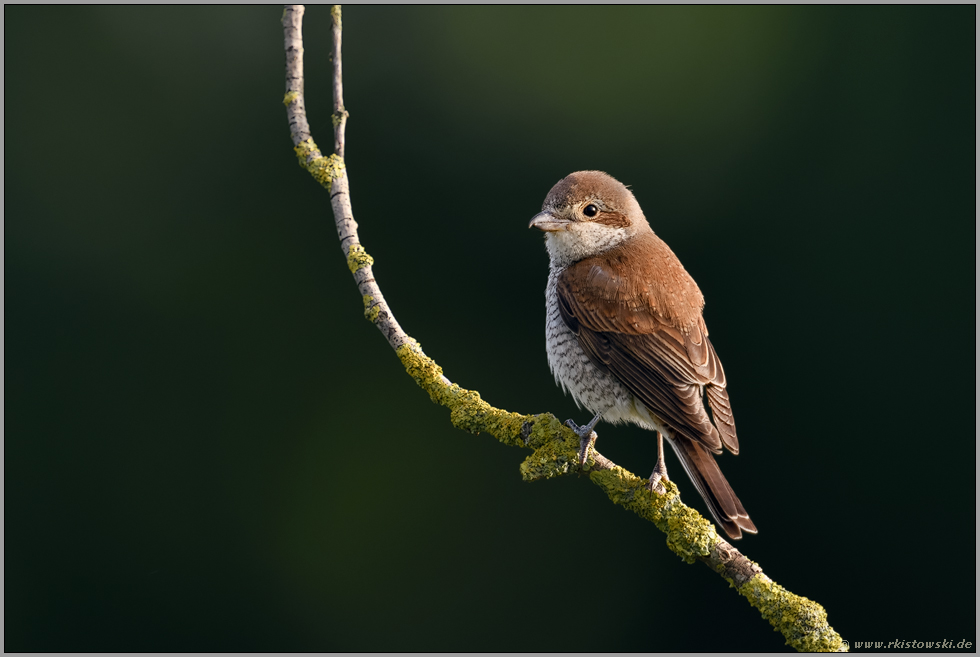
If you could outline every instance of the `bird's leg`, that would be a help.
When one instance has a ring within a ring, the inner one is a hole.
[[[587,425],[579,426],[571,419],[567,420],[565,424],[575,432],[579,436],[580,440],[579,461],[580,467],[584,467],[588,457],[589,450],[597,438],[597,434],[593,431],[595,426],[602,416],[603,412],[599,412]]]
[[[660,431],[656,431],[658,446],[658,461],[651,475],[647,486],[649,490],[654,491],[660,494],[665,494],[666,490],[661,481],[669,481],[665,464],[663,452],[663,437]]]

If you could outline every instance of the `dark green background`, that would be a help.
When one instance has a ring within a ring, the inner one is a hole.
[[[10,650],[528,650],[539,651],[783,650],[783,639],[716,575],[673,556],[657,529],[612,504],[584,478],[522,484],[517,467],[527,454],[451,428],[447,411],[431,404],[367,321],[336,238],[327,193],[295,164],[283,104],[281,8],[5,8],[5,494],[5,649]],[[975,639],[975,364],[975,7],[347,8],[344,19],[348,165],[355,214],[381,286],[398,319],[455,381],[507,410],[588,419],[553,383],[544,354],[543,317],[547,260],[540,235],[525,228],[552,184],[574,169],[603,169],[631,186],[656,231],[670,244],[705,293],[707,324],[728,376],[743,452],[720,463],[761,532],[738,545],[777,582],[826,606],[831,624],[849,641]],[[316,6],[306,17],[307,104],[315,138],[330,144],[329,13]],[[650,433],[600,427],[602,453],[646,476],[656,459]],[[674,460],[668,461],[686,502],[704,506]]]

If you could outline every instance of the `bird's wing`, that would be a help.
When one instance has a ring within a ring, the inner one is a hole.
[[[695,284],[668,250],[680,271],[689,281],[677,280],[671,287],[674,297],[657,285],[664,271],[624,271],[623,260],[615,249],[569,266],[559,277],[557,291],[561,316],[578,338],[578,342],[595,365],[611,373],[651,410],[679,433],[718,453],[724,446],[734,453],[738,453],[738,444],[721,363],[710,341],[700,312],[701,296]],[[714,424],[706,411],[702,396],[703,389],[714,415]],[[681,279],[676,270],[667,274]],[[686,315],[690,324],[684,325]]]

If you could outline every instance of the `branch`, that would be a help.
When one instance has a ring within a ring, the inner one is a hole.
[[[551,414],[523,415],[492,407],[475,391],[467,390],[451,382],[436,363],[424,354],[419,344],[403,331],[389,308],[374,277],[371,258],[360,244],[349,198],[348,176],[344,160],[345,128],[348,115],[343,102],[340,5],[331,7],[333,43],[333,106],[334,152],[325,158],[313,140],[305,113],[302,28],[303,5],[287,5],[282,17],[286,56],[286,93],[284,98],[294,147],[300,165],[328,190],[341,246],[363,300],[365,317],[381,331],[409,374],[428,393],[432,401],[450,409],[452,425],[471,433],[488,432],[504,444],[535,450],[519,467],[524,481],[546,479],[580,471],[577,463],[579,438]],[[788,644],[800,651],[846,651],[846,642],[829,626],[823,607],[776,584],[728,542],[719,537],[713,524],[681,502],[676,484],[664,480],[665,494],[658,494],[647,489],[645,480],[612,463],[593,448],[586,466],[590,480],[604,490],[612,501],[649,520],[667,535],[667,546],[689,564],[699,560],[723,577],[786,637]]]
[[[334,108],[333,115],[335,152],[328,157],[324,157],[312,137],[306,116],[304,94],[302,20],[305,9],[302,5],[287,5],[282,16],[286,56],[286,92],[283,101],[287,109],[291,136],[300,165],[312,174],[314,178],[330,192],[331,203],[340,242],[365,304],[365,314],[383,333],[391,346],[397,350],[410,340],[392,315],[374,278],[372,268],[373,260],[360,245],[349,197],[349,188],[343,156],[344,141],[347,113],[343,106],[340,47],[341,43],[341,19],[339,6],[332,7],[334,50],[333,54],[334,76]]]

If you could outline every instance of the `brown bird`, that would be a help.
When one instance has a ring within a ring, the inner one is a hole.
[[[594,437],[593,430],[600,418],[612,423],[631,422],[657,433],[659,460],[650,478],[649,488],[663,491],[660,479],[668,479],[663,458],[663,436],[668,440],[717,522],[733,540],[741,538],[743,532],[758,532],[713,458],[725,448],[737,455],[738,443],[722,365],[709,340],[702,314],[704,300],[700,290],[670,248],[651,229],[635,197],[623,184],[599,170],[571,173],[552,188],[530,226],[546,232],[546,246],[551,260],[546,296],[546,330],[548,362],[557,382],[595,416],[585,427],[566,422],[581,438],[580,461],[584,464]]]

